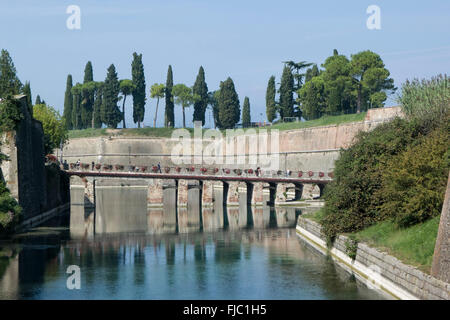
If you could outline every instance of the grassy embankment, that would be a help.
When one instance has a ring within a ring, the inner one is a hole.
[[[103,128],[99,129],[93,129],[73,130],[69,131],[69,139],[94,137],[103,136],[137,136],[160,137],[170,137],[172,133],[175,129],[171,128],[163,128],[165,127],[153,128],[147,127],[145,128],[110,129]],[[364,120],[366,113],[363,112],[359,114],[352,114],[333,116],[325,116],[318,119],[300,122],[280,123],[276,124],[266,129],[290,130],[307,128],[330,125],[335,125],[344,123],[360,121]],[[194,130],[193,128],[187,128],[187,130],[193,134]]]
[[[341,152],[340,158],[335,162],[334,179],[325,189],[325,206],[317,213],[309,218],[320,223],[327,242],[332,243],[338,234],[352,235],[357,241],[362,241],[386,251],[406,263],[413,265],[426,272],[430,271],[450,166],[450,89],[447,76],[439,76],[428,80],[407,82],[403,85],[400,100],[406,119],[399,119],[383,124],[368,132],[360,132],[351,147]]]
[[[417,224],[408,228],[398,228],[393,221],[389,220],[380,222],[365,229],[358,232],[350,233],[345,235],[354,235],[357,241],[366,243],[371,246],[379,249],[397,258],[405,263],[416,267],[423,272],[429,273],[431,268],[436,239],[439,225],[440,215],[422,223]],[[301,216],[320,223],[324,216],[324,210],[320,210],[314,213],[309,213]]]

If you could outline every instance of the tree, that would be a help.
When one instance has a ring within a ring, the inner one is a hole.
[[[20,102],[16,99],[10,94],[4,96],[0,102],[0,133],[2,132],[14,130],[16,129],[18,124],[24,117],[22,113]],[[0,152],[0,163],[2,159],[2,154]]]
[[[87,128],[92,126],[92,118],[93,106],[94,102],[95,86],[93,83],[93,73],[92,64],[89,60],[85,66],[84,73],[84,79],[82,88],[81,93],[81,118],[82,128]]]
[[[104,83],[102,82],[95,82],[96,85],[95,96],[94,104],[93,109],[93,127],[96,128],[100,128],[102,127],[101,108],[102,104],[103,88]]]
[[[0,97],[5,97],[9,94],[13,95],[17,94],[21,91],[22,85],[21,81],[19,79],[16,74],[16,69],[8,51],[2,48],[0,56]]]
[[[27,96],[27,104],[29,108],[31,115],[33,114],[33,110],[32,97],[31,91],[30,82],[26,81],[25,84],[22,89],[22,93]]]
[[[391,91],[392,93],[396,90],[393,79],[389,78],[390,72],[386,69],[382,60],[379,55],[371,51],[367,50],[358,53],[351,56],[350,67],[350,73],[356,88],[355,89],[356,93],[357,113],[361,113],[361,110],[366,110],[370,107],[382,107],[387,97],[385,91]],[[371,103],[375,101],[375,105]]]
[[[225,81],[220,83],[220,88],[218,100],[219,121],[221,129],[229,129],[233,128],[239,122],[240,116],[240,105],[238,96],[236,92],[233,80],[229,77]]]
[[[165,90],[165,127],[171,127],[173,128],[175,123],[174,110],[174,104],[172,96],[173,80],[173,76],[172,69],[171,65],[169,65],[167,75]]]
[[[310,69],[309,67],[306,71],[305,78],[305,83],[311,80],[312,78],[320,75],[320,72],[317,65],[315,63]]]
[[[305,75],[299,71],[310,66],[314,64],[312,63],[308,63],[305,61],[301,61],[296,63],[292,61],[285,61],[285,66],[289,67],[294,79],[298,82],[297,83],[294,87],[294,91],[296,91],[300,89],[302,85],[302,80]]]
[[[246,97],[244,99],[242,115],[242,126],[245,127],[249,127],[251,123],[250,104],[249,99],[250,98]]]
[[[165,86],[164,84],[160,84],[156,83],[152,85],[150,94],[151,98],[156,98],[157,100],[156,108],[155,113],[153,124],[153,127],[156,127],[156,123],[158,110],[159,102],[160,99],[165,97]]]
[[[194,104],[193,121],[202,121],[202,125],[206,124],[205,123],[205,115],[206,109],[208,105],[208,89],[207,85],[205,81],[205,75],[203,67],[201,66],[198,73],[193,89],[193,94],[197,95],[200,98]]]
[[[276,94],[275,81],[275,76],[271,76],[269,80],[266,92],[266,113],[268,121],[271,122],[276,118],[276,107],[277,109],[275,98]]]
[[[65,120],[65,124],[67,129],[69,130],[73,129],[72,120],[73,96],[71,91],[73,86],[72,79],[72,75],[68,74],[66,82],[66,87],[64,103],[64,107],[63,116]]]
[[[219,127],[220,128],[221,127],[219,119],[219,114],[218,103],[220,92],[220,90],[216,90],[208,93],[208,104],[211,106],[213,114],[214,126],[215,128]]]
[[[324,86],[326,98],[326,108],[325,112],[328,114],[338,114],[355,112],[354,85],[350,72],[351,68],[350,62],[347,57],[343,55],[339,55],[335,52],[332,56],[328,57],[322,65],[324,69],[321,75],[324,81]]]
[[[301,103],[303,116],[306,120],[310,120],[315,119],[321,117],[324,113],[326,107],[325,96],[324,82],[323,77],[317,76],[306,82],[298,92],[298,99]]]
[[[292,117],[294,114],[294,101],[293,96],[294,82],[292,74],[290,68],[286,65],[283,70],[280,87],[279,91],[280,93],[280,98],[279,102],[280,114],[281,119],[284,119],[286,117]]]
[[[74,86],[73,86],[71,90],[73,98],[72,111],[71,117],[72,123],[72,129],[76,129],[78,130],[83,128],[82,120],[81,115],[81,102],[82,84],[78,83]]]
[[[42,123],[44,134],[44,146],[46,154],[52,153],[54,149],[59,147],[67,141],[68,137],[66,125],[64,119],[60,115],[53,107],[41,104],[34,106],[34,118]]]
[[[189,107],[201,98],[197,95],[193,94],[193,90],[189,87],[183,84],[175,84],[177,85],[173,86],[172,93],[174,98],[174,102],[182,106],[183,122],[183,128],[187,127],[186,126],[185,121],[185,108]]]
[[[126,97],[131,94],[133,93],[133,91],[135,88],[133,81],[128,79],[124,79],[120,81],[120,92],[123,96],[122,115],[123,113],[123,128],[126,128],[125,117],[125,109]]]
[[[42,104],[42,103],[41,99],[39,95],[36,96],[35,104]]]
[[[132,92],[133,98],[133,121],[138,124],[139,129],[142,121],[143,123],[145,113],[146,91],[144,68],[142,61],[142,54],[138,55],[135,51],[133,54],[132,69],[132,80],[134,87]]]
[[[118,78],[114,64],[111,64],[108,69],[106,78],[104,82],[103,88],[103,92],[101,110],[101,114],[102,122],[106,124],[110,128],[117,128],[117,124],[121,121],[122,115],[117,105],[118,101],[118,97],[120,90],[120,86]]]

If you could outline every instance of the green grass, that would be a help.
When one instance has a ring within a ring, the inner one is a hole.
[[[396,257],[405,263],[412,265],[425,272],[430,273],[438,229],[440,216],[437,216],[423,223],[404,229],[398,229],[392,221],[384,221],[356,233],[354,234],[358,240],[386,251],[390,254]]]
[[[320,126],[333,125],[350,122],[363,121],[366,115],[366,111],[358,114],[349,114],[333,116],[324,116],[318,119],[311,120],[302,122],[291,122],[275,124],[271,127],[272,129],[285,130],[289,130],[307,128]]]
[[[69,139],[80,138],[85,138],[103,136],[137,136],[160,137],[171,137],[172,132],[177,129],[161,127],[157,128],[147,127],[145,128],[110,129],[103,128],[101,129],[96,129],[70,130],[68,135]],[[280,123],[263,129],[291,130],[337,124],[360,121],[364,120],[366,112],[363,112],[359,114],[353,114],[333,116],[325,116],[318,119],[301,122]],[[186,128],[192,135],[194,131],[193,128]],[[225,135],[225,130],[222,131]]]
[[[318,211],[310,213],[300,215],[303,217],[314,221],[318,223],[321,223],[321,221],[323,218],[325,213],[322,207]]]

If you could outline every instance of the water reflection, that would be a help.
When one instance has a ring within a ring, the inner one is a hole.
[[[89,240],[45,237],[24,239],[19,245],[10,245],[2,249],[16,252],[0,270],[0,299],[185,299],[376,299],[382,296],[358,283],[326,257],[317,253],[296,236],[294,229],[262,229],[258,230],[221,231],[209,233],[162,234],[158,235],[138,234],[121,234],[98,236]],[[66,290],[67,267],[73,264],[81,266],[81,290]]]

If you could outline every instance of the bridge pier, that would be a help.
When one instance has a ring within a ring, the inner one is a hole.
[[[176,232],[177,224],[176,208],[177,194],[177,185],[176,180],[170,179],[152,179],[157,181],[152,181],[149,185],[149,196],[148,199],[152,199],[154,201],[147,204],[148,233],[154,234],[172,232]],[[150,196],[152,192],[156,193]]]
[[[317,184],[313,183],[304,183],[303,185],[303,189],[301,197],[302,200],[312,200],[318,198],[320,198],[322,195],[323,186],[321,189]]]
[[[202,196],[201,187],[201,183],[197,180],[190,180],[180,179],[178,182],[178,195],[177,199],[178,211],[178,231],[181,233],[197,231],[201,228],[201,200]]]
[[[77,176],[70,176],[70,197],[71,201],[70,206],[70,235],[74,237],[78,237],[93,236],[95,229],[94,230],[95,219],[94,180],[86,178],[81,178]]]

